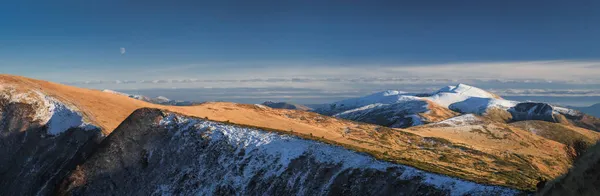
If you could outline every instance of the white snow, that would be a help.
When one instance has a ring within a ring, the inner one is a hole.
[[[106,88],[103,92],[115,94],[129,97],[134,99],[143,100],[141,101],[146,101],[150,100],[150,98],[140,95],[133,95],[116,91],[107,89]],[[160,97],[157,97],[158,100]],[[162,97],[162,98],[167,99],[163,97]]]
[[[578,115],[578,112],[575,110],[567,108],[556,106],[552,106],[553,110],[554,111],[560,114],[562,114],[574,116]]]
[[[159,122],[159,125],[166,126],[172,131],[176,131],[176,135],[182,135],[178,132],[193,131],[208,132],[211,136],[211,142],[226,140],[232,147],[245,150],[244,160],[248,160],[242,176],[231,174],[224,176],[223,180],[231,181],[231,184],[243,190],[252,178],[253,174],[262,169],[270,168],[266,175],[281,175],[291,161],[305,155],[313,156],[317,162],[334,164],[343,166],[334,176],[348,169],[373,169],[385,171],[389,168],[400,168],[405,169],[399,179],[410,180],[418,176],[423,177],[423,183],[449,190],[451,195],[462,195],[466,194],[485,195],[491,191],[500,191],[502,195],[513,195],[519,193],[514,190],[502,187],[482,185],[472,182],[446,176],[430,173],[407,166],[380,161],[366,155],[348,150],[344,148],[310,140],[301,139],[294,136],[263,131],[258,129],[248,128],[198,119],[183,117],[174,114],[170,114]],[[257,159],[252,157],[265,157],[265,159]],[[164,192],[163,187],[156,192]],[[210,193],[209,189],[202,192]],[[275,161],[274,164],[265,161]],[[236,164],[223,162],[222,164]],[[302,176],[295,176],[301,178]]]
[[[48,125],[47,133],[50,135],[58,135],[72,128],[80,128],[84,130],[100,129],[88,123],[87,123],[83,117],[74,106],[69,106],[52,97],[46,95],[40,91],[32,90],[25,92],[18,92],[13,86],[0,86],[0,96],[9,101],[9,103],[22,103],[37,106],[35,115],[32,120],[39,122],[43,125]]]
[[[507,110],[517,105],[520,102],[507,100],[491,98],[486,98],[472,97],[463,101],[452,104],[449,108],[454,111],[458,111],[462,113],[468,113],[481,114],[485,113],[488,109],[493,108],[497,108]]]
[[[405,97],[406,92],[399,91],[393,90],[389,90],[381,92],[375,93],[367,96],[349,99],[344,100],[332,103],[332,104],[324,106],[323,110],[336,110],[343,111],[357,108],[372,104],[377,104],[375,103],[384,104],[391,104],[397,102]],[[332,106],[334,108],[327,108]]]
[[[131,95],[124,93],[108,89],[104,89],[102,92],[115,94],[119,95],[128,96],[128,97]]]
[[[89,130],[100,129],[86,122],[81,114],[75,110],[70,108],[58,101],[52,98],[47,98],[51,104],[50,109],[51,116],[46,123],[48,127],[47,132],[51,135],[58,135],[72,128],[80,128],[84,130]]]
[[[459,84],[455,86],[448,86],[441,89],[433,95],[426,98],[444,107],[448,107],[455,103],[464,101],[472,97],[483,98],[495,98],[494,95],[484,90],[464,84]]]
[[[475,114],[482,115],[491,108],[497,108],[503,110],[508,110],[516,106],[520,102],[501,99],[493,94],[478,88],[464,84],[459,84],[454,86],[449,86],[442,88],[430,96],[426,97],[418,97],[402,91],[390,90],[377,93],[362,97],[344,100],[330,104],[329,107],[326,106],[316,111],[332,115],[336,117],[355,120],[367,117],[376,113],[387,115],[414,114],[429,111],[426,104],[422,108],[415,102],[428,100],[448,109],[465,114]],[[422,118],[417,119],[412,119],[422,122]]]
[[[155,98],[157,101],[163,102],[167,102],[171,101],[171,100],[163,96],[159,96]]]
[[[481,89],[461,83],[455,86],[448,86],[443,88],[438,91],[438,95],[440,93],[452,93],[470,97],[480,97],[493,98],[494,96],[493,94]]]
[[[402,91],[390,90],[377,93],[362,97],[344,100],[330,104],[329,108],[325,107],[320,109],[325,111],[329,110],[334,111],[336,116],[341,116],[359,111],[367,110],[384,107],[387,104],[394,104],[417,100],[429,100],[443,107],[463,113],[469,113],[482,114],[488,109],[494,107],[504,109],[508,109],[515,106],[518,102],[498,98],[493,94],[478,88],[464,84],[459,84],[455,86],[449,86],[442,88],[432,95],[428,97],[418,97]]]
[[[260,104],[255,104],[255,106],[261,109],[268,109],[268,107],[264,105]]]
[[[452,126],[472,125],[473,124],[481,121],[478,117],[473,114],[465,114],[463,115],[451,118],[435,123],[433,124],[444,124]]]

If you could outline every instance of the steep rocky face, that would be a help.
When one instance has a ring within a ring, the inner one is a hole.
[[[152,109],[140,109],[127,118],[112,134],[103,141],[97,152],[62,182],[57,193],[68,195],[103,195],[107,194],[124,195],[299,195],[494,195],[513,195],[519,192],[506,188],[482,185],[449,177],[429,173],[406,166],[379,161],[360,153],[318,142],[272,132],[192,118]]]
[[[88,156],[103,137],[99,128],[87,124],[82,124],[82,117],[69,107],[56,100],[37,92],[18,92],[17,89],[0,86],[0,188],[0,195],[47,195],[54,191],[54,187],[73,168]]]
[[[514,121],[531,120],[539,120],[551,122],[558,122],[554,116],[553,108],[549,104],[543,103],[526,102],[524,103],[520,103],[515,106],[508,111],[512,113],[512,118]]]
[[[572,124],[579,127],[596,131],[600,131],[600,119],[594,117],[574,110],[560,107],[552,106],[548,104],[544,103],[530,102],[518,103],[515,107],[508,110],[511,113],[513,121],[536,120],[540,120],[550,122],[568,124]]]

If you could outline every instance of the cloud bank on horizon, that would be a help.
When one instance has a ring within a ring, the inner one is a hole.
[[[202,64],[179,66],[168,66],[149,68],[135,71],[103,70],[87,70],[77,74],[83,80],[57,81],[67,84],[90,88],[103,89],[135,90],[148,89],[199,88],[247,88],[312,89],[328,91],[372,91],[390,89],[395,89],[412,92],[432,91],[442,86],[460,83],[465,83],[485,88],[502,95],[539,96],[600,96],[600,61],[525,61],[523,62],[482,62],[437,64],[423,65],[405,65],[401,66],[385,65],[369,65],[329,66],[307,65],[288,65],[283,66],[276,63],[270,64],[265,63],[255,67],[246,65],[241,66],[235,63],[225,64]]]
[[[185,82],[201,80],[241,80],[296,79],[309,80],[340,79],[345,80],[365,78],[392,79],[470,79],[534,81],[563,82],[589,84],[597,84],[600,80],[600,61],[577,61],[556,60],[552,61],[493,62],[478,62],[435,64],[403,64],[399,65],[385,64],[351,65],[273,63],[216,63],[194,64],[179,66],[160,66],[141,68],[136,68],[129,70],[126,66],[113,69],[106,68],[78,70],[74,69],[66,73],[58,72],[45,73],[38,77],[63,79],[59,82],[120,81],[140,81],[140,83],[147,83],[147,81],[178,81]],[[71,78],[65,81],[64,78]]]

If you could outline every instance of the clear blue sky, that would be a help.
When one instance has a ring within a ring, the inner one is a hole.
[[[524,1],[520,0],[496,1],[485,0],[425,1],[222,1],[129,1],[24,1],[2,3],[0,7],[0,72],[23,75],[62,82],[81,80],[86,77],[101,80],[129,79],[126,73],[138,70],[178,67],[182,77],[191,77],[188,70],[201,63],[202,73],[220,74],[222,70],[264,66],[281,67],[307,65],[334,68],[344,66],[364,67],[385,65],[400,66],[407,64],[565,60],[570,61],[595,61],[600,58],[600,0],[560,1]],[[147,74],[148,79],[161,79],[159,74]],[[127,49],[126,55],[119,54],[121,46]],[[143,79],[143,74],[131,78]]]

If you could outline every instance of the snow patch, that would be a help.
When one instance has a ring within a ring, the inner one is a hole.
[[[495,99],[494,95],[484,90],[478,88],[463,84],[459,84],[455,86],[448,86],[441,89],[433,95],[426,98],[444,107],[448,107],[453,104],[464,101],[472,97],[483,98]]]
[[[423,181],[414,183],[425,183],[449,191],[451,195],[462,195],[466,194],[485,195],[491,191],[497,191],[503,195],[515,195],[518,191],[502,187],[482,185],[472,182],[450,177],[426,172],[412,167],[380,161],[369,156],[339,147],[315,141],[302,139],[295,136],[274,133],[252,128],[247,128],[238,126],[169,114],[157,124],[168,127],[169,131],[175,131],[177,136],[181,132],[189,131],[204,132],[209,134],[212,142],[227,141],[233,148],[244,149],[244,160],[249,160],[241,176],[229,174],[226,179],[232,179],[231,184],[244,190],[256,172],[267,168],[266,176],[281,175],[292,161],[306,155],[312,157],[318,162],[339,165],[343,167],[334,176],[348,169],[374,169],[382,171],[392,168],[400,168],[404,170],[399,178],[403,180],[410,180],[416,177],[422,177]],[[265,159],[252,159],[257,156],[266,157]],[[476,118],[470,114],[462,118]],[[236,164],[225,162],[221,164]],[[163,187],[157,192],[163,192]]]
[[[565,115],[575,116],[580,115],[579,112],[578,112],[575,110],[567,108],[555,106],[552,106],[553,110],[557,113]]]
[[[32,90],[25,92],[17,92],[16,88],[7,86],[0,86],[0,91],[4,92],[0,95],[10,103],[20,103],[32,105],[35,107],[37,106],[35,115],[33,117],[33,121],[37,121],[47,126],[47,133],[50,135],[58,135],[72,128],[80,128],[84,130],[89,130],[100,129],[86,122],[83,116],[72,106],[68,106],[54,98],[46,95],[40,91]]]
[[[261,109],[268,109],[268,107],[261,104],[255,104],[255,106]]]
[[[114,94],[120,95],[127,96],[129,97],[130,95],[128,94],[116,91],[107,89],[103,90],[102,92]]]
[[[491,108],[496,108],[500,109],[507,110],[517,105],[520,102],[507,100],[491,98],[486,98],[472,97],[463,101],[451,104],[448,108],[454,111],[458,111],[461,113],[472,113],[481,115]]]
[[[478,117],[473,114],[466,114],[464,115],[463,115],[447,119],[446,120],[435,123],[433,124],[444,124],[452,126],[472,125],[473,124],[481,121]]]

